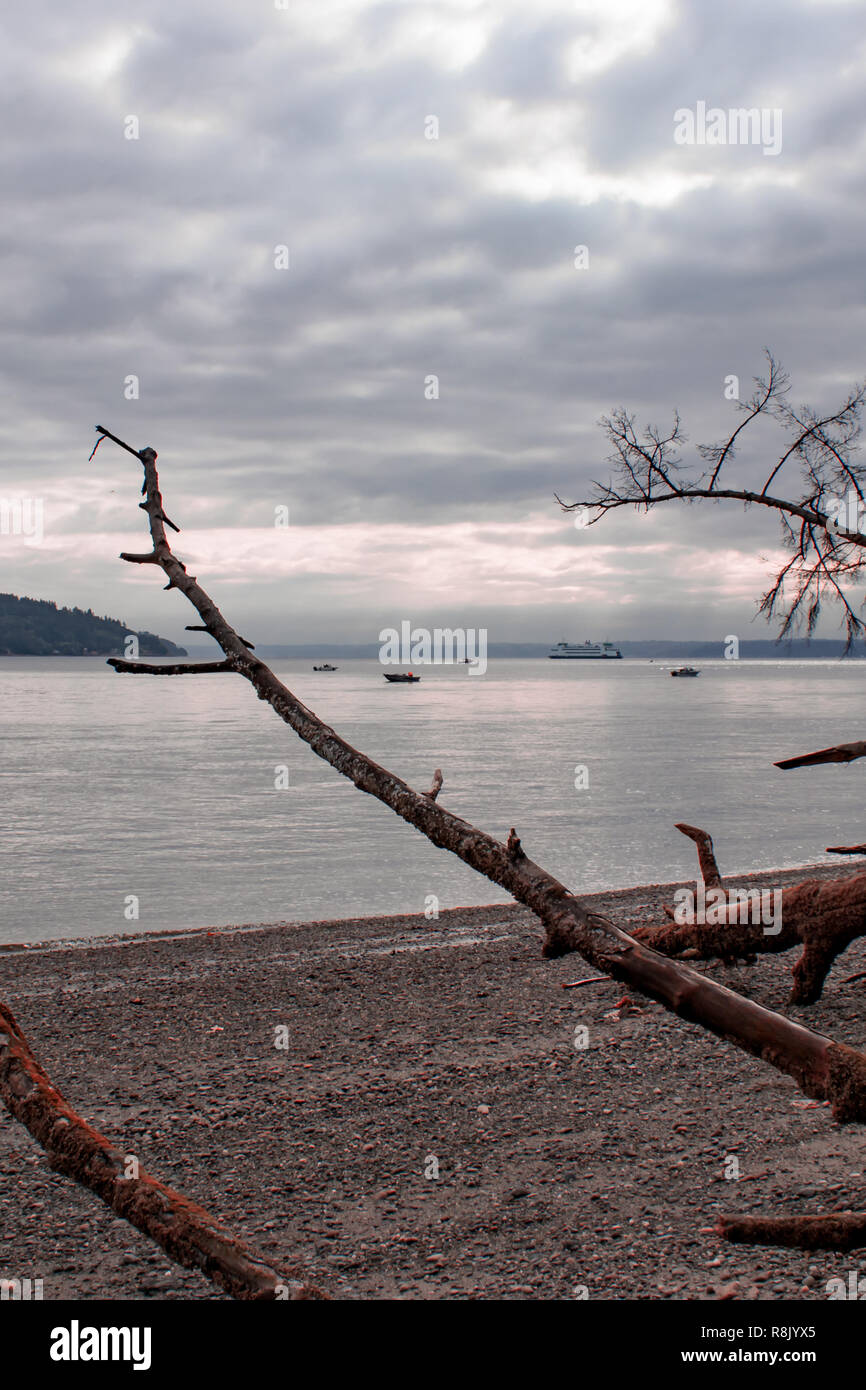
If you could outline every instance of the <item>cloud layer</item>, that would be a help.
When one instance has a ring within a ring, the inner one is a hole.
[[[379,627],[405,617],[490,626],[491,640],[679,635],[701,637],[746,629],[778,538],[774,520],[717,507],[646,518],[623,515],[583,532],[557,510],[552,493],[575,497],[608,468],[599,416],[619,403],[660,424],[677,405],[692,442],[720,438],[732,419],[723,379],[737,373],[745,393],[768,343],[811,405],[832,404],[862,372],[866,49],[860,5],[852,3],[682,4],[610,0],[600,3],[369,3],[122,5],[87,2],[70,13],[37,2],[9,16],[2,65],[7,104],[3,153],[5,309],[1,330],[3,495],[44,497],[45,543],[0,534],[0,587],[112,613],[176,637],[188,615],[153,579],[117,562],[119,549],[140,544],[136,465],[107,443],[87,465],[94,422],[159,452],[169,512],[184,526],[179,546],[245,633],[260,640],[373,640]],[[782,151],[768,158],[757,145],[680,146],[673,139],[675,110],[696,105],[782,109]],[[765,434],[737,462],[740,482],[754,476],[776,441]],[[575,246],[588,247],[589,269],[575,269]],[[275,509],[286,505],[292,524],[274,528]],[[138,399],[124,398],[128,377],[138,378]],[[425,397],[425,381],[437,377],[438,399]]]

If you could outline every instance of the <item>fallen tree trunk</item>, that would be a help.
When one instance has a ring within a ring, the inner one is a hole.
[[[75,1112],[39,1065],[11,1011],[0,1003],[0,1095],[12,1115],[24,1125],[45,1150],[53,1167],[90,1189],[116,1213],[159,1244],[176,1263],[199,1270],[236,1299],[325,1299],[328,1295],[296,1278],[280,1274],[238,1240],[204,1209],[133,1164],[136,1176],[126,1176],[129,1159]]]
[[[719,902],[707,908],[704,921],[697,920],[694,914],[682,914],[682,921],[667,907],[665,912],[675,920],[666,926],[637,928],[633,936],[672,958],[687,952],[691,958],[717,958],[730,962],[764,953],[780,953],[802,944],[803,951],[793,968],[792,1004],[811,1004],[819,998],[827,975],[835,959],[857,938],[866,934],[866,872],[834,881],[810,879],[783,890],[768,890],[779,894],[772,925],[763,920],[747,890],[722,888],[714,855],[709,863],[705,844],[696,837],[705,836],[712,854],[712,842],[704,832],[680,825],[676,827],[698,842],[700,869],[707,868],[706,887],[718,889]]]
[[[137,674],[147,674],[163,676],[187,674],[200,674],[232,672],[233,668],[227,661],[196,663],[185,663],[154,665],[141,662],[132,662],[118,658],[109,658],[106,663],[118,671],[133,671]]]
[[[847,1250],[866,1246],[866,1214],[845,1212],[807,1216],[763,1217],[741,1216],[720,1217],[716,1225],[716,1232],[725,1239],[735,1243],[770,1245],[790,1248]]]
[[[838,1120],[866,1120],[866,1057],[763,1008],[644,946],[607,920],[587,912],[565,886],[527,857],[513,828],[505,845],[444,809],[433,797],[419,792],[343,740],[299,700],[249,648],[172,550],[167,538],[154,449],[137,450],[116,440],[143,463],[145,502],[153,548],[147,555],[123,553],[126,561],[159,565],[169,580],[167,587],[179,589],[190,601],[231,664],[316,753],[359,788],[383,802],[437,846],[447,849],[535,912],[547,930],[543,953],[550,959],[576,950],[596,969],[626,983],[688,1021],[694,1022],[790,1075],[807,1095],[829,1101]]]

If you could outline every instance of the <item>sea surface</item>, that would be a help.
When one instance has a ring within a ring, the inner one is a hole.
[[[180,678],[121,676],[93,658],[2,658],[0,662],[0,724],[4,870],[0,887],[0,942],[29,941],[232,924],[354,917],[508,901],[507,895],[427,840],[316,757],[239,676],[221,675]],[[667,664],[632,659],[614,662],[492,661],[482,677],[461,666],[424,667],[417,686],[389,686],[377,661],[347,659],[334,674],[313,674],[311,660],[278,660],[272,666],[293,692],[348,740],[420,790],[429,788],[435,767],[444,773],[440,803],[501,839],[514,825],[528,854],[578,892],[693,878],[695,849],[673,826],[683,820],[711,832],[724,875],[833,860],[825,846],[866,841],[866,762],[780,772],[773,761],[863,736],[866,661],[704,661],[695,680],[671,680]]]

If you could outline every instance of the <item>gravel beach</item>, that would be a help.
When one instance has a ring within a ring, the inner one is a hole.
[[[519,906],[444,910],[436,922],[412,915],[304,924],[285,923],[2,949],[0,996],[12,1008],[40,1063],[76,1109],[153,1173],[203,1204],[280,1269],[296,1269],[340,1299],[826,1299],[828,1279],[866,1271],[864,1256],[728,1246],[707,1231],[719,1212],[802,1213],[865,1205],[863,1125],[837,1126],[828,1107],[805,1098],[788,1078],[634,995],[632,1012],[615,981],[564,991],[561,984],[595,974],[577,955],[545,962],[539,921]],[[162,1252],[88,1193],[49,1170],[44,1153],[4,1109],[0,1129],[0,1277],[43,1278],[45,1299],[221,1298],[204,1276],[176,1268]],[[836,965],[816,1006],[787,1009],[794,953],[761,957],[755,966],[697,965],[719,981],[855,1047],[866,1045],[865,980],[844,984],[845,977],[866,967],[866,941],[857,941]],[[592,895],[585,902],[627,928],[661,921],[676,884]],[[757,875],[750,884],[772,886],[847,873],[850,865]],[[577,1027],[588,1029],[586,1048],[574,1047]]]

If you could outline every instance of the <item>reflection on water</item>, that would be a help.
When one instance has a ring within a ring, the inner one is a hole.
[[[118,677],[97,660],[5,658],[0,664],[5,873],[0,891],[0,940],[30,940],[202,925],[424,911],[426,895],[436,894],[442,907],[507,900],[506,895],[427,841],[316,758],[239,677],[170,678]],[[834,766],[783,773],[771,766],[778,758],[859,737],[866,664],[854,662],[702,662],[699,680],[673,681],[661,662],[557,663],[542,660],[491,662],[486,675],[470,677],[461,667],[424,668],[418,686],[388,686],[377,662],[343,660],[337,673],[313,674],[311,661],[278,661],[274,667],[290,688],[347,739],[423,791],[439,766],[445,778],[441,804],[503,839],[514,825],[528,853],[578,891],[679,879],[695,874],[694,848],[672,826],[681,819],[711,831],[724,873],[826,860],[825,845],[860,841],[864,830],[863,765]],[[139,898],[139,920],[125,920],[124,904],[130,894]],[[280,767],[288,766],[288,788],[276,787]]]

